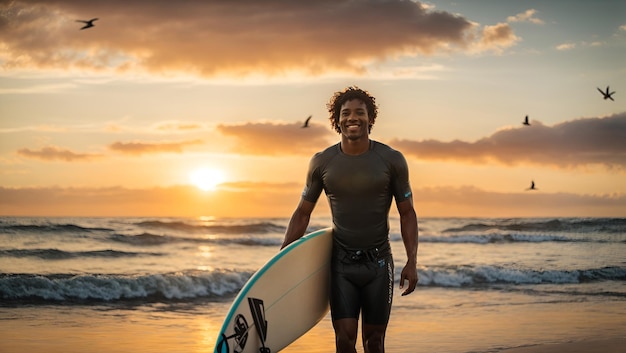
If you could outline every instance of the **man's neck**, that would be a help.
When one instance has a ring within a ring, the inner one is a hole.
[[[368,151],[370,147],[370,140],[368,136],[364,138],[356,140],[351,140],[344,137],[341,141],[341,149],[344,154],[351,155],[359,155],[364,153]]]

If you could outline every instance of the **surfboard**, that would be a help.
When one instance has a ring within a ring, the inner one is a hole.
[[[246,283],[235,298],[227,314],[221,329],[218,334],[214,353],[274,353],[284,348],[311,329],[329,312],[329,294],[330,263],[332,248],[332,228],[327,228],[310,233],[295,241],[284,248],[262,266]]]

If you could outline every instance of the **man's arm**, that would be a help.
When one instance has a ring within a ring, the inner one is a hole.
[[[309,223],[311,214],[315,207],[315,203],[301,199],[301,200],[296,209],[292,215],[289,223],[281,249],[285,247],[296,240],[302,237],[305,233]]]
[[[402,294],[403,296],[411,293],[415,290],[418,280],[417,267],[418,233],[418,228],[416,212],[415,212],[412,200],[410,198],[397,203],[397,208],[399,212],[400,218],[401,233],[407,256],[407,262],[401,273],[400,284],[400,289],[403,289],[405,280],[408,280],[408,286]]]

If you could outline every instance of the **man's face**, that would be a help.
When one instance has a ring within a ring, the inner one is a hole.
[[[369,126],[370,122],[367,110],[367,105],[357,98],[346,102],[341,106],[339,122],[340,129],[343,136],[350,140],[357,140],[361,138],[369,136]]]

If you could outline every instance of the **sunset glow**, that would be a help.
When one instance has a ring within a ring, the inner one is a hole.
[[[100,216],[165,215],[212,216],[289,216],[300,198],[310,157],[340,139],[330,126],[326,104],[334,92],[356,85],[375,96],[380,111],[370,137],[402,152],[407,160],[418,216],[626,216],[626,60],[626,1],[611,0],[598,3],[575,1],[564,7],[561,2],[477,1],[354,1],[314,2],[267,0],[260,6],[254,2],[188,1],[128,2],[122,7],[103,2],[20,0],[0,3],[0,169],[0,215],[87,215]],[[82,30],[76,19],[98,18],[92,27]],[[328,212],[323,197],[315,212]],[[612,99],[602,97],[608,85]],[[536,190],[526,190],[534,179]]]
[[[200,189],[205,191],[214,190],[217,186],[225,181],[225,175],[223,171],[217,169],[205,168],[201,168],[194,171],[190,174],[190,179],[191,183]]]

